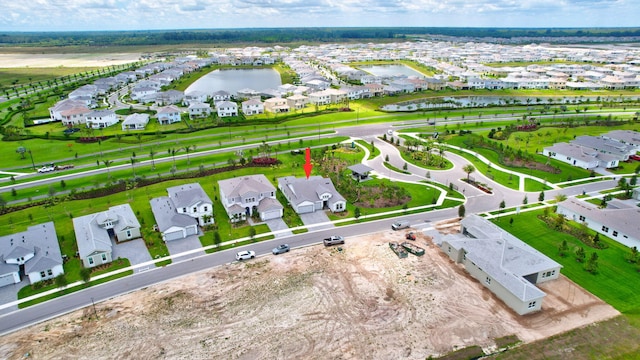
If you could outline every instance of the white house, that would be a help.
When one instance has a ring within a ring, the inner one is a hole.
[[[49,108],[50,117],[52,121],[61,121],[66,126],[71,126],[85,123],[86,117],[91,111],[87,105],[82,101],[66,99],[55,104],[53,107]]]
[[[301,95],[295,94],[297,95],[288,96],[290,97],[286,98],[288,104],[290,108],[297,110],[303,109],[307,104],[309,102],[309,98],[307,96]]]
[[[481,283],[518,314],[523,315],[541,310],[546,294],[534,285],[555,279],[560,275],[561,265],[485,219],[476,215],[471,215],[464,218],[461,222],[461,233],[436,236],[435,241],[440,246],[441,250],[457,263],[461,263],[469,274]]]
[[[133,113],[135,114],[128,115],[122,123],[122,131],[135,130],[144,130],[149,121],[149,115],[145,113]]]
[[[231,99],[231,95],[229,92],[222,90],[221,90],[214,92],[212,95],[213,100],[217,107],[217,103],[221,101],[228,101]]]
[[[106,211],[91,214],[79,217],[73,219],[74,230],[78,247],[78,253],[85,267],[89,268],[112,262],[112,238],[116,241],[121,242],[136,239],[141,237],[140,225],[129,203],[111,207]]]
[[[573,198],[558,203],[556,212],[564,216],[568,219],[584,224],[589,228],[618,242],[627,246],[632,247],[637,246],[640,250],[640,210],[634,206],[626,206],[621,202],[616,202],[617,208],[609,208],[601,209],[597,206],[593,204]]]
[[[217,113],[219,117],[223,117],[238,116],[238,107],[236,103],[235,102],[227,101],[221,101],[216,103],[216,105]]]
[[[275,98],[271,98],[264,101],[264,107],[265,111],[268,111],[272,113],[284,113],[289,112],[290,108],[286,100],[282,98],[278,97],[273,97]]]
[[[209,98],[209,97],[206,92],[198,91],[192,91],[190,92],[185,94],[183,101],[183,104],[188,106],[191,102],[198,102],[202,103],[206,102]]]
[[[300,214],[314,212],[320,210],[328,209],[333,212],[341,212],[346,210],[346,201],[337,191],[329,178],[323,178],[319,176],[312,176],[308,178],[296,178],[292,176],[278,178],[278,188],[283,194],[296,213]]]
[[[212,202],[198,183],[193,183],[167,188],[168,196],[164,197],[153,198],[150,202],[158,230],[161,233],[163,241],[172,241],[182,239],[192,235],[198,235],[198,226],[210,225],[214,223]]]
[[[3,236],[0,237],[0,287],[21,282],[23,277],[28,277],[31,284],[41,281],[52,279],[59,275],[64,273],[62,256],[53,221],[28,227],[26,231]]]
[[[157,111],[157,115],[159,124],[164,125],[175,123],[181,121],[180,109],[174,105],[172,105],[161,108]]]
[[[616,167],[619,162],[606,154],[602,154],[593,149],[573,144],[565,143],[557,143],[549,147],[543,148],[543,155],[553,159],[555,159],[574,166],[586,169],[594,169],[600,166],[607,168]]]
[[[252,115],[263,114],[264,112],[264,104],[258,99],[249,99],[249,100],[242,102],[242,112],[246,115]]]
[[[86,115],[86,126],[95,129],[99,129],[108,127],[114,125],[118,123],[118,118],[113,110],[95,110]]]
[[[255,213],[257,213],[261,220],[265,221],[270,219],[281,218],[283,214],[283,207],[276,198],[276,189],[263,174],[257,174],[228,179],[219,181],[220,198],[232,222],[244,220]]]
[[[209,104],[208,103],[204,103],[192,101],[188,107],[189,116],[191,119],[196,118],[201,118],[209,116],[211,113],[211,108]]]

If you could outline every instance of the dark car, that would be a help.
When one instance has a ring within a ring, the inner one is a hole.
[[[69,129],[65,129],[64,132],[66,134],[72,134],[81,130],[78,128],[67,128]]]
[[[276,255],[284,253],[289,252],[290,248],[291,247],[287,244],[282,244],[280,245],[279,245],[275,248],[272,251],[273,254]]]

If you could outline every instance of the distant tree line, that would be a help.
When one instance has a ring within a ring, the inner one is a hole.
[[[412,35],[438,35],[462,37],[482,37],[505,38],[530,37],[629,37],[640,36],[640,28],[496,28],[395,27],[391,28],[282,28],[175,30],[131,31],[97,31],[75,32],[8,32],[0,33],[0,46],[67,46],[72,45],[97,46],[152,45],[198,43],[245,43],[249,42],[264,43],[325,42],[336,42],[354,40],[404,39]]]

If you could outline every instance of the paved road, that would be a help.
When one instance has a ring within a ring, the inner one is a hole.
[[[394,219],[385,219],[331,229],[312,231],[303,234],[280,237],[275,240],[265,241],[234,249],[193,258],[180,262],[175,262],[165,267],[155,268],[80,291],[33,306],[0,316],[0,335],[28,326],[95,303],[99,303],[122,294],[233,261],[235,252],[242,249],[252,249],[259,255],[268,255],[277,244],[286,242],[294,248],[319,243],[322,238],[337,234],[347,237],[347,242],[351,236],[388,230]],[[494,194],[488,195],[460,181],[466,174],[460,169],[468,162],[457,155],[448,153],[447,157],[454,163],[453,169],[446,171],[430,171],[431,178],[446,184],[453,181],[467,197],[466,208],[468,213],[479,213],[497,209],[500,202],[504,199],[508,207],[522,203],[524,193],[493,183]],[[366,162],[380,174],[392,178],[396,181],[419,181],[425,179],[426,170],[409,165],[409,169],[414,175],[399,174],[388,170],[382,163],[385,155],[389,155],[390,162],[400,169],[404,163],[396,148],[376,138],[390,129],[388,124],[379,124],[362,127],[339,128],[339,134],[360,137],[368,142],[373,141],[384,154]],[[400,216],[418,228],[426,228],[432,222],[457,217],[457,207],[424,213]],[[615,186],[616,182],[611,180],[546,192],[548,197],[552,197],[559,193],[574,195],[586,192],[597,191]],[[482,178],[482,181],[492,185],[491,180],[477,173],[475,178]]]

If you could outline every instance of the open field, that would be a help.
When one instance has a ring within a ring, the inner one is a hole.
[[[89,67],[65,67],[61,66],[53,67],[26,67],[22,64],[22,60],[14,67],[6,67],[0,68],[0,87],[12,85],[14,82],[21,84],[43,81],[43,82],[64,76],[82,73],[88,71],[94,70],[100,67],[97,66]],[[0,53],[0,60],[2,56]]]
[[[343,251],[314,245],[275,257],[267,256],[244,263],[234,263],[174,280],[97,304],[98,320],[89,307],[3,337],[0,341],[0,358],[17,359],[28,353],[35,358],[55,358],[71,356],[78,359],[102,357],[135,358],[144,357],[246,359],[266,358],[309,359],[389,359],[394,358],[419,359],[447,353],[456,348],[475,345],[492,350],[496,338],[513,335],[527,343],[616,316],[618,312],[564,278],[543,285],[548,295],[542,312],[524,317],[515,315],[481,285],[470,277],[430,243],[430,239],[422,237],[415,242],[427,249],[425,256],[399,259],[386,244],[403,234],[389,231],[348,239]]]
[[[127,53],[103,53],[94,52],[90,53],[34,53],[30,54],[10,53],[0,53],[0,68],[23,68],[27,67],[32,68],[73,67],[101,67],[124,64],[134,62],[139,60],[141,53],[137,52]]]

